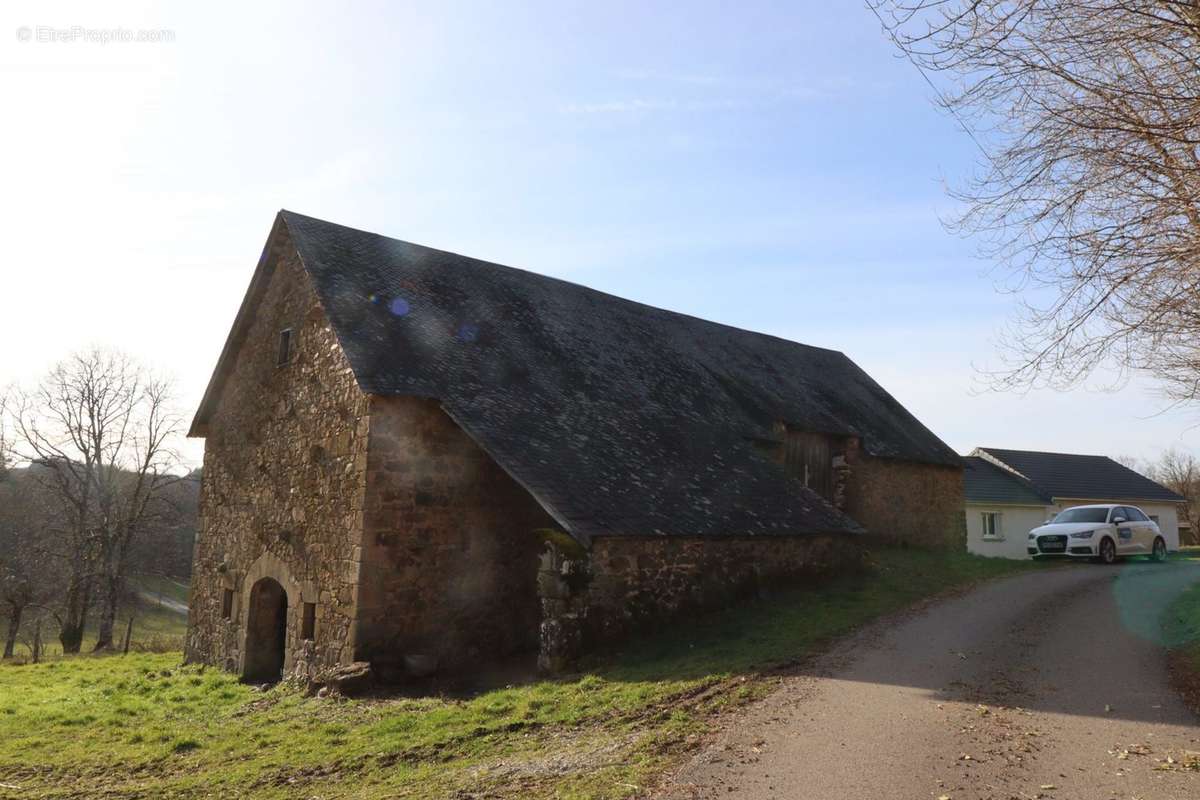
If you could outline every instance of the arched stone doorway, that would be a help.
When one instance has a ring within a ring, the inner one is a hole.
[[[287,593],[279,582],[269,577],[264,577],[254,583],[249,596],[243,679],[249,682],[274,682],[281,678],[285,661],[288,601]]]

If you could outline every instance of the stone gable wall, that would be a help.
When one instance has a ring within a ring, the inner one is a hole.
[[[539,505],[454,423],[435,400],[412,397],[373,397],[371,401],[370,454],[368,459],[357,658],[387,665],[409,655],[435,656],[443,669],[471,668],[520,651],[534,652],[537,647],[540,616],[536,586],[539,553],[543,544],[536,531],[554,525]]]
[[[303,674],[352,659],[358,576],[361,562],[362,504],[367,462],[368,408],[293,247],[285,241],[278,250],[278,259],[210,421],[206,443],[186,647],[186,659],[242,670],[249,596],[254,580],[265,577],[277,579],[288,594],[285,672]],[[302,604],[316,603],[315,635],[310,642],[301,639]],[[291,363],[277,367],[279,332],[291,327]],[[234,592],[231,619],[223,617],[223,594],[227,588]]]

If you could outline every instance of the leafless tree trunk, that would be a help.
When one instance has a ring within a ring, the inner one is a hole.
[[[0,609],[7,613],[8,623],[3,652],[3,659],[11,658],[27,611],[46,597],[44,578],[46,574],[35,551],[36,546],[44,532],[44,520],[38,494],[31,491],[27,481],[20,480],[20,470],[0,471]],[[8,463],[9,455],[5,433],[5,419],[0,415],[0,466]],[[0,413],[4,412],[4,398],[0,397]]]
[[[953,192],[968,208],[951,226],[980,240],[983,255],[1010,269],[1012,290],[1024,293],[1020,313],[1005,338],[1005,367],[991,375],[997,387],[1071,386],[1104,365],[1116,379],[1134,370],[1151,370],[1172,397],[1185,401],[1200,399],[1200,3],[1189,0],[867,0],[894,42],[935,88],[940,104],[967,130],[985,155],[979,175]]]
[[[4,481],[7,477],[11,458],[7,429],[8,397],[6,391],[0,395],[0,481]]]
[[[91,605],[92,578],[90,574],[76,574],[84,568],[82,561],[71,564],[72,573],[66,594],[62,616],[56,615],[59,626],[59,637],[64,654],[72,654],[80,651]]]
[[[8,659],[13,657],[15,645],[25,610],[35,602],[35,594],[27,578],[8,569],[4,564],[0,562],[0,599],[7,608],[9,620],[2,659]]]
[[[179,461],[170,446],[181,425],[171,407],[169,385],[119,353],[94,350],[73,356],[55,367],[34,391],[18,394],[14,425],[22,457],[37,467],[35,474],[57,505],[57,557],[66,564],[67,581],[60,624],[64,652],[78,652],[94,597],[98,596],[97,651],[113,647],[113,628],[124,585],[130,547],[157,513],[162,491],[180,478],[174,473]]]
[[[13,657],[16,642],[21,623],[21,618],[24,610],[24,606],[11,606],[8,628],[3,653],[3,659],[9,659]]]

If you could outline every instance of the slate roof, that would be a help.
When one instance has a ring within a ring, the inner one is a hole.
[[[989,448],[976,448],[975,453],[985,453],[1026,478],[1040,492],[1047,497],[1104,500],[1155,500],[1169,502],[1183,502],[1184,498],[1156,482],[1105,456],[1056,453]]]
[[[1047,505],[1052,501],[1038,492],[1029,482],[1010,472],[980,457],[969,456],[963,458],[964,468],[964,494],[967,503],[988,503],[1012,505]]]
[[[858,436],[869,455],[959,467],[960,458],[842,353],[743,330],[640,304],[567,282],[282,211],[279,216],[302,258],[361,388],[369,394],[430,396],[577,539],[616,534],[746,535],[859,530],[858,525],[761,456],[750,440],[770,437],[776,420],[808,431]],[[219,390],[220,364],[192,429],[199,432]]]

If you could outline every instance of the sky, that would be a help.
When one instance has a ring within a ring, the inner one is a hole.
[[[278,208],[558,277],[645,303],[845,352],[957,451],[989,446],[1151,458],[1171,447],[1200,454],[1196,410],[1170,407],[1145,375],[1116,386],[1108,373],[1071,392],[996,393],[987,389],[980,372],[1000,366],[997,340],[1018,299],[1002,290],[1005,278],[940,223],[956,211],[945,190],[977,169],[976,147],[931,103],[931,91],[911,65],[897,59],[870,12],[858,3],[522,3],[30,3],[7,1],[0,9],[0,228],[5,244],[0,285],[0,385],[32,382],[59,358],[91,344],[119,348],[176,378],[179,404],[189,418],[204,391]],[[184,455],[198,464],[203,443],[190,441]]]

